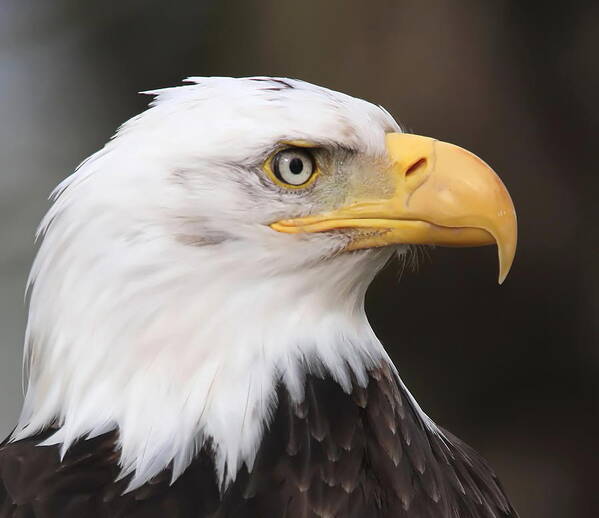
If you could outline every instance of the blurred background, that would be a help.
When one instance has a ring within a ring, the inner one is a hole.
[[[432,250],[420,258],[416,271],[405,271],[400,277],[398,265],[392,265],[377,278],[368,295],[368,313],[378,335],[387,344],[405,382],[430,416],[481,451],[496,469],[523,518],[588,518],[599,516],[598,441],[599,308],[597,131],[599,120],[599,4],[595,2],[552,2],[441,0],[301,1],[147,1],[100,2],[0,0],[0,435],[9,434],[21,404],[21,350],[26,316],[23,295],[27,273],[34,254],[33,231],[48,206],[47,193],[83,159],[103,145],[119,124],[145,108],[148,98],[135,92],[177,84],[188,75],[273,75],[297,77],[382,104],[410,131],[453,142],[476,152],[497,169],[511,193],[519,215],[519,250],[511,273],[504,285],[498,288],[496,251],[492,248]]]

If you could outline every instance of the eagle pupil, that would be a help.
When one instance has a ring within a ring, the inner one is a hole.
[[[301,173],[303,169],[303,161],[299,158],[296,157],[291,160],[289,164],[289,168],[292,173],[297,175]]]

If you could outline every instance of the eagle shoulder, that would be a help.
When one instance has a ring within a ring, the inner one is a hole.
[[[390,366],[384,365],[370,371],[366,388],[355,381],[349,394],[328,375],[317,372],[306,376],[304,401],[295,403],[282,383],[278,389],[278,404],[250,470],[243,465],[232,483],[220,488],[215,474],[214,457],[209,446],[202,449],[186,471],[172,484],[170,469],[138,488],[126,493],[127,479],[116,480],[120,471],[116,431],[76,442],[60,460],[59,446],[38,446],[51,432],[0,446],[0,518],[35,517],[93,517],[246,518],[250,517],[321,518],[517,518],[494,472],[472,448],[427,420]]]

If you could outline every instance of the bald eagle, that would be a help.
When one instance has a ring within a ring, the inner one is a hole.
[[[475,451],[435,423],[419,408],[369,324],[364,309],[365,292],[373,278],[393,254],[405,255],[411,245],[498,246],[501,282],[510,268],[516,248],[516,217],[509,194],[495,173],[481,159],[457,146],[404,132],[388,112],[374,104],[297,80],[253,76],[249,78],[191,78],[182,86],[154,91],[150,108],[122,125],[114,137],[55,189],[53,205],[39,227],[43,239],[31,271],[29,315],[25,341],[26,395],[18,424],[0,448],[0,517],[140,517],[501,518],[517,516],[492,470]]]

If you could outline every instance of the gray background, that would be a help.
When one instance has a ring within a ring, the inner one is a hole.
[[[484,453],[496,469],[524,518],[578,518],[598,516],[597,461],[598,288],[596,203],[599,181],[597,161],[599,10],[592,2],[569,2],[553,8],[550,2],[496,1],[276,1],[246,2],[156,1],[99,2],[0,0],[0,434],[9,433],[21,403],[20,360],[26,312],[22,301],[26,277],[34,252],[33,233],[47,207],[47,195],[80,161],[103,144],[119,123],[140,111],[148,100],[135,92],[175,84],[188,75],[278,75],[298,77],[383,104],[414,132],[452,141],[476,152],[496,168],[512,193],[519,214],[520,242],[515,264],[505,285],[497,288],[495,249],[433,250],[423,257],[416,272],[405,272],[400,282],[397,265],[391,265],[375,282],[368,295],[368,311],[376,331],[389,348],[407,385],[432,417]]]

